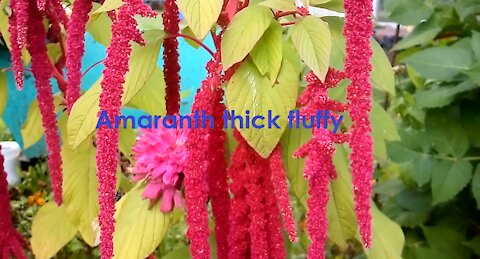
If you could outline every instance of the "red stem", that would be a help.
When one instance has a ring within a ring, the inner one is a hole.
[[[177,33],[179,34],[172,34],[169,36],[166,37],[181,37],[189,39],[193,41],[201,46],[213,57],[215,57],[215,55],[213,51],[207,46],[198,39],[194,37],[188,35]]]
[[[289,11],[285,12],[277,12],[275,15],[275,19],[279,19],[278,18],[290,15],[294,15],[298,14],[298,11]]]
[[[67,83],[64,78],[63,76],[51,61],[49,59],[49,63],[52,69],[53,75],[53,77],[57,80],[60,91],[61,90],[65,95]]]
[[[286,26],[293,25],[297,22],[295,21],[293,22],[291,22],[281,23],[281,26]]]
[[[99,64],[103,62],[105,60],[102,60],[98,61],[93,64],[88,68],[86,69],[82,76],[82,77],[86,75],[89,71]]]

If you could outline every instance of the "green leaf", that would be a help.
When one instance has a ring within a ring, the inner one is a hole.
[[[119,128],[119,148],[122,153],[128,158],[130,158],[132,154],[132,148],[135,143],[136,143],[137,131],[133,129],[132,124],[132,123],[129,119],[127,122],[127,127],[124,128],[122,127]]]
[[[244,59],[247,55],[254,47],[268,28],[273,20],[273,15],[270,9],[264,6],[258,5],[253,5],[244,9],[235,15],[235,16],[224,34],[221,46],[223,66],[225,70],[229,68],[236,63]]]
[[[372,247],[365,251],[367,258],[372,259],[384,259],[382,258],[394,259],[396,258],[401,259],[402,255],[403,247],[405,242],[405,238],[401,227],[379,211],[375,204],[372,201],[372,206],[371,210],[372,216]],[[357,239],[361,240],[360,239],[357,234]]]
[[[447,81],[451,80],[462,71],[469,69],[473,62],[471,50],[457,47],[434,47],[416,53],[404,60],[406,64],[412,67],[418,73],[426,78],[432,79],[443,80]]]
[[[462,243],[473,250],[476,255],[480,255],[480,236],[478,236],[473,239],[469,241]]]
[[[216,22],[219,16],[222,9],[223,4],[224,0],[178,0],[177,4],[185,17],[191,29],[196,36],[196,37],[201,39],[205,37],[210,30],[212,29],[212,25]]]
[[[437,160],[428,155],[424,154],[423,154],[413,161],[413,169],[412,167],[413,172],[412,177],[418,185],[419,186],[421,187],[431,181],[432,174],[437,166],[438,162]]]
[[[286,172],[287,179],[289,180],[290,186],[293,193],[298,199],[302,204],[302,205],[306,207],[308,185],[307,181],[303,178],[304,166],[304,159],[295,158],[293,155],[295,151],[308,141],[312,135],[311,130],[304,128],[297,129],[293,128],[291,129],[287,129],[283,135],[281,140],[283,161]]]
[[[114,258],[136,258],[140,259],[148,257],[159,245],[165,236],[169,228],[171,217],[170,213],[166,214],[160,211],[159,201],[155,206],[150,208],[150,201],[143,199],[142,194],[143,188],[136,187],[129,192],[118,202],[117,211],[115,218],[114,249]]]
[[[182,30],[182,34],[193,37],[196,37],[193,32],[190,28],[191,27],[187,26],[183,29]],[[198,43],[188,38],[184,38],[185,41],[191,46],[196,49],[197,49],[201,46]]]
[[[136,96],[131,99],[127,106],[135,108],[140,109],[152,115],[166,115],[165,96],[165,86],[164,75],[162,71],[157,66],[153,72],[148,81],[146,82],[144,87],[140,90]]]
[[[0,72],[0,116],[3,114],[7,105],[8,95],[8,87],[7,82],[6,75],[4,72]]]
[[[477,209],[480,209],[480,165],[477,165],[476,170],[475,170],[472,182],[472,192],[476,200],[477,204]]]
[[[472,48],[475,55],[475,57],[477,61],[480,60],[480,32],[474,31],[472,31]]]
[[[441,255],[441,258],[470,258],[470,253],[467,247],[463,246],[463,242],[465,238],[463,234],[451,228],[440,226],[434,226],[430,227],[424,227],[422,228],[429,245],[433,251]]]
[[[311,0],[311,5],[313,5],[317,7],[327,9],[333,11],[340,12],[344,12],[344,5],[343,0],[332,0],[328,1],[324,0]]]
[[[92,16],[99,15],[97,14],[105,13],[109,11],[115,10],[119,8],[124,4],[122,0],[105,0],[101,6],[92,13]]]
[[[27,118],[22,127],[21,132],[24,145],[24,150],[32,146],[40,140],[44,134],[44,129],[43,127],[41,114],[39,108],[38,100],[34,100],[30,105],[28,113]],[[58,112],[60,108],[60,105],[62,101],[60,96],[56,95],[54,98],[54,104],[56,112]]]
[[[380,45],[372,37],[371,44],[373,53],[372,62],[373,69],[370,76],[373,86],[378,89],[385,91],[394,96],[395,96],[395,80],[393,71],[389,59]],[[343,19],[336,17],[325,17],[324,19],[328,22],[332,35],[332,52],[330,62],[330,66],[337,69],[342,70],[344,69],[345,55],[345,45],[346,47],[345,39],[342,32],[344,23]]]
[[[143,48],[136,43],[133,47],[131,58],[129,64],[129,71],[126,75],[125,82],[123,86],[124,90],[122,97],[122,104],[125,104],[132,100],[149,81],[155,70],[161,43],[165,34],[161,31],[152,30],[144,33],[143,35],[147,43]],[[99,97],[101,90],[100,84],[102,79],[101,78],[84,94],[76,102],[73,107],[69,118],[68,127],[68,136],[69,143],[74,150],[95,130],[98,120],[97,115],[99,111]]]
[[[430,17],[434,10],[434,5],[429,4],[428,1],[418,0],[388,0],[385,4],[385,10],[389,15],[389,19],[404,25],[416,25],[421,21]]]
[[[448,161],[442,161],[437,164],[437,168],[433,173],[431,187],[432,185],[433,204],[436,205],[436,204],[448,201],[455,197],[470,181],[472,177],[472,172],[473,168],[471,164],[467,161],[463,160],[459,160],[454,162]]]
[[[442,29],[439,25],[437,20],[435,17],[437,16],[433,16],[426,21],[421,23],[415,27],[413,31],[405,38],[400,41],[394,46],[392,50],[400,50],[412,47],[416,45],[420,45],[428,43],[433,40]]]
[[[378,103],[374,102],[372,106],[372,110],[370,114],[372,126],[372,135],[374,139],[374,155],[380,160],[387,160],[387,155],[386,151],[385,140],[393,141],[401,139],[397,132],[395,123],[389,115]]]
[[[331,34],[328,24],[319,18],[311,16],[307,16],[300,19],[295,25],[291,27],[291,38],[300,56],[304,61],[322,81],[324,80],[328,71],[332,45]]]
[[[299,77],[300,71],[296,69],[295,60],[291,60],[287,55],[282,62],[282,66],[277,81],[272,88],[272,84],[266,77],[262,77],[258,70],[250,59],[243,63],[234,75],[227,86],[226,95],[227,106],[230,111],[235,110],[235,114],[246,118],[246,111],[250,110],[250,118],[257,116],[264,116],[264,127],[260,129],[252,127],[245,127],[240,129],[240,122],[236,120],[235,125],[247,142],[253,148],[263,157],[268,157],[278,143],[283,133],[287,126],[287,120],[288,112],[295,107],[298,94]],[[267,121],[269,111],[273,116],[279,116],[277,123],[280,128],[278,130],[273,124],[269,130]],[[289,49],[286,46],[285,50]]]
[[[76,228],[69,221],[66,210],[63,206],[57,207],[55,203],[49,202],[42,206],[33,219],[32,226],[31,248],[35,258],[42,259],[47,259],[52,257],[75,236],[77,232]]]
[[[344,146],[337,145],[333,160],[337,173],[337,178],[331,181],[330,188],[331,195],[327,207],[328,229],[328,238],[345,251],[347,249],[348,245],[347,241],[355,237],[357,230],[356,220],[354,208],[353,189],[349,167],[349,159],[348,154]]]
[[[275,11],[285,11],[283,12],[290,11],[296,11],[297,9],[293,1],[287,0],[268,0],[258,3],[261,5],[266,6],[270,8]]]
[[[262,37],[255,46],[251,52],[250,55],[254,63],[257,67],[261,75],[266,75],[273,82],[277,77],[281,66],[283,54],[283,46],[282,35],[283,31],[281,25],[277,22],[272,22],[269,28],[265,32]]]
[[[454,156],[460,158],[467,152],[469,145],[468,137],[459,123],[448,115],[446,110],[440,110],[440,111],[430,112],[427,117],[426,122],[426,131],[434,149],[438,151],[441,154],[445,154]]]
[[[92,36],[95,40],[104,46],[108,47],[110,45],[111,35],[112,37],[111,28],[112,22],[110,18],[106,12],[102,12],[95,15],[90,15],[90,18],[87,24],[86,29]],[[93,9],[91,13],[97,10],[101,7],[98,3],[93,3]]]
[[[467,80],[455,86],[438,86],[438,87],[426,90],[420,90],[415,93],[415,98],[416,104],[418,108],[439,108],[448,105],[453,102],[457,94],[459,94],[473,89],[478,87],[476,84],[469,80]]]
[[[470,69],[464,72],[464,73],[468,75],[470,79],[476,83],[478,85],[480,85],[480,62],[475,63]]]

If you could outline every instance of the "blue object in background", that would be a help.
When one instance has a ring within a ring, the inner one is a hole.
[[[210,54],[202,48],[195,49],[186,42],[183,38],[179,38],[179,42],[181,87],[182,95],[181,114],[185,114],[189,113],[193,102],[195,93],[200,86],[201,82],[206,76],[206,64],[211,58]],[[3,115],[3,119],[11,132],[15,140],[23,147],[23,143],[21,133],[21,129],[27,117],[30,104],[36,97],[36,91],[34,85],[34,80],[32,74],[28,72],[25,73],[25,82],[23,91],[17,91],[14,80],[13,74],[10,70],[7,74],[8,95],[7,106]],[[85,37],[86,52],[82,60],[82,71],[84,71],[99,61],[105,59],[106,54],[104,46],[97,42],[87,33]],[[104,67],[102,62],[91,69],[82,80],[82,90],[88,90],[98,79],[101,75]],[[28,157],[37,157],[46,155],[46,147],[44,137],[43,139],[23,152]],[[9,54],[6,50],[5,52],[0,53],[0,68],[11,67]],[[214,44],[210,35],[203,41],[209,48],[214,48]],[[162,49],[157,63],[159,67],[163,67]],[[53,86],[54,92],[59,92],[56,82],[53,78],[51,81]],[[130,109],[125,109],[123,112],[127,114],[138,113],[140,112]]]

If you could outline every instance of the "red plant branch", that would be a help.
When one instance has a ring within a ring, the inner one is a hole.
[[[82,76],[84,76],[91,70],[96,66],[102,63],[103,61],[104,63],[104,59],[99,61],[98,61],[93,64],[88,68],[85,70]]]
[[[289,11],[285,12],[277,12],[275,15],[275,19],[278,19],[282,17],[290,15],[294,15],[294,17],[297,13],[298,15],[298,11]]]
[[[193,41],[201,46],[213,57],[215,57],[215,53],[207,46],[198,39],[194,37],[188,35],[177,33],[179,34],[172,34],[168,36],[167,37],[167,38],[176,37],[181,37],[192,40]]]

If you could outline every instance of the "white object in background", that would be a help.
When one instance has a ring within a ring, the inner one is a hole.
[[[2,149],[1,151],[3,155],[5,160],[4,165],[5,172],[7,173],[7,181],[9,185],[13,185],[19,182],[20,178],[18,174],[17,175],[17,170],[19,163],[19,158],[21,151],[21,149],[18,143],[13,141],[6,141],[4,142],[0,142]]]

